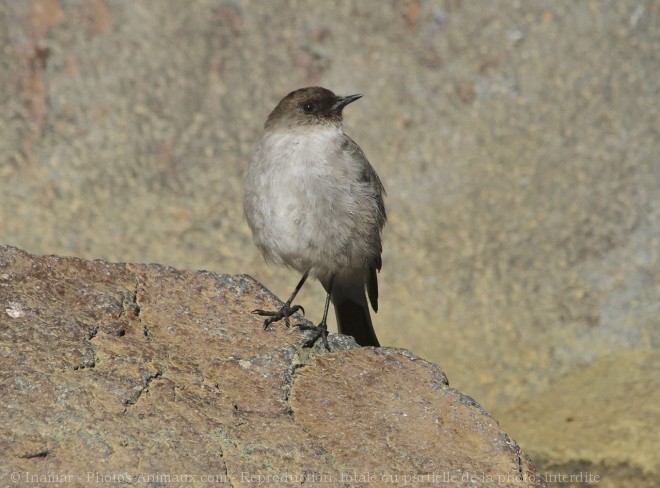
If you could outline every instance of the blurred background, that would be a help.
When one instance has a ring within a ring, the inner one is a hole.
[[[660,1],[503,1],[417,0],[402,1],[76,0],[1,0],[0,11],[0,241],[33,252],[132,262],[156,262],[184,268],[250,274],[285,299],[299,279],[295,272],[267,267],[253,246],[242,208],[243,178],[267,115],[283,95],[301,86],[322,85],[340,94],[362,93],[365,97],[345,110],[346,131],[359,143],[380,175],[388,192],[380,307],[374,323],[382,344],[405,348],[442,366],[452,385],[479,401],[544,471],[600,474],[602,486],[654,486],[659,476],[660,359]],[[311,321],[319,321],[324,299],[322,286],[312,281],[298,297]]]

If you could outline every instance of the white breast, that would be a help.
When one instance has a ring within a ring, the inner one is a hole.
[[[325,126],[312,130],[279,132],[265,135],[250,165],[246,194],[246,214],[256,243],[268,261],[290,266],[302,272],[326,262],[335,266],[340,249],[350,237],[350,230],[344,223],[349,216],[343,214],[350,211],[351,190],[347,173],[351,170],[341,156],[341,143],[344,136],[341,128]]]

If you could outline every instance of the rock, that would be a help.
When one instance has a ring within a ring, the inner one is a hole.
[[[660,470],[660,459],[658,455],[658,434],[656,426],[660,425],[660,354],[650,349],[646,351],[622,351],[600,359],[560,379],[547,391],[530,400],[522,401],[514,410],[498,412],[498,418],[517,419],[509,425],[503,421],[506,430],[525,446],[546,479],[569,486],[584,486],[584,483],[570,483],[559,477],[590,475],[594,485],[607,488],[630,486],[651,488],[657,486],[657,474]]]
[[[180,270],[159,265],[119,264],[54,256],[38,257],[8,246],[0,247],[0,399],[0,460],[3,484],[22,486],[65,481],[74,486],[148,482],[192,486],[217,482],[239,486],[263,483],[291,486],[305,483],[341,486],[439,483],[452,486],[543,486],[543,481],[526,456],[475,401],[449,386],[444,373],[435,365],[399,348],[358,348],[351,338],[330,334],[331,354],[318,347],[304,347],[310,333],[278,324],[265,332],[261,319],[248,312],[257,307],[276,307],[276,298],[249,276]]]

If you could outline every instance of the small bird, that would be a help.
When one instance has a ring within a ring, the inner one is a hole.
[[[370,316],[367,295],[374,311],[378,309],[378,292],[377,273],[381,268],[381,235],[386,219],[383,197],[385,193],[382,183],[360,147],[344,132],[342,110],[363,95],[338,96],[323,87],[308,87],[293,91],[283,98],[268,117],[261,140],[249,165],[244,200],[245,214],[256,245],[267,262],[297,270],[303,275],[288,301],[277,311],[254,310],[257,315],[265,316],[264,328],[282,319],[289,325],[289,317],[303,307],[291,304],[309,276],[318,278],[327,293],[323,317],[317,328],[327,349],[327,317],[330,300],[335,308],[339,332],[353,336],[360,346],[379,346]]]

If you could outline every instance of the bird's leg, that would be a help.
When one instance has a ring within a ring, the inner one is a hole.
[[[321,337],[323,344],[327,351],[331,351],[330,350],[327,339],[328,334],[327,325],[327,319],[331,297],[334,276],[330,278],[325,305],[324,312],[322,319],[318,326],[313,328],[316,332],[312,338],[305,345],[306,347],[310,347]]]
[[[299,305],[291,306],[291,304],[304,284],[309,274],[309,270],[306,270],[287,302],[277,311],[267,311],[260,309],[253,310],[253,313],[262,316],[269,317],[264,320],[264,329],[268,328],[270,324],[278,321],[284,318],[286,326],[290,327],[289,317],[299,310],[302,310],[304,315],[305,312],[303,307]]]

